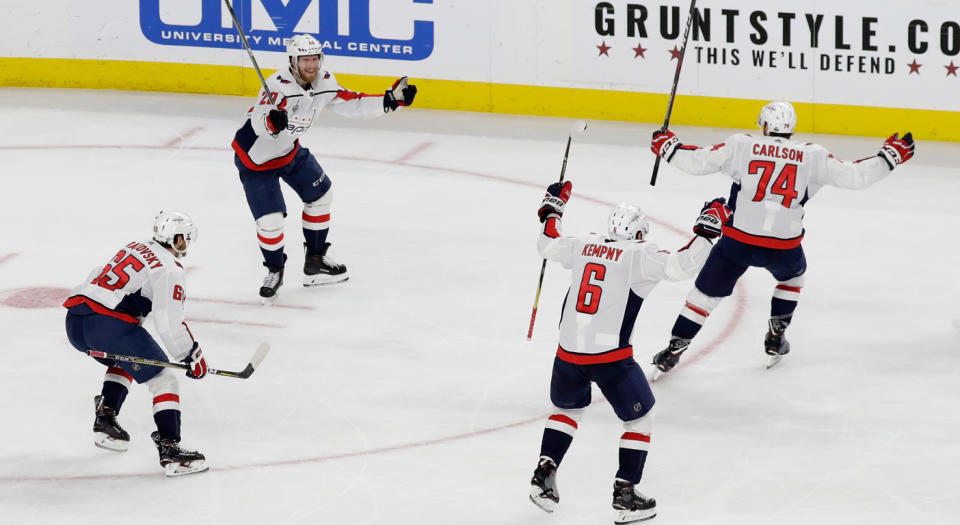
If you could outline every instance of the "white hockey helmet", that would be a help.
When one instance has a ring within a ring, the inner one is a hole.
[[[171,247],[175,252],[177,257],[182,257],[186,252],[186,248],[181,251],[176,249],[175,244],[175,239],[177,235],[182,235],[184,240],[188,245],[198,239],[198,228],[190,217],[185,213],[174,210],[168,211],[160,211],[155,218],[153,229],[153,239],[158,242],[162,243]]]
[[[644,212],[637,207],[623,203],[621,203],[612,210],[608,219],[608,234],[610,239],[615,240],[636,240],[638,232],[641,239],[645,239],[649,231],[649,222]]]
[[[298,80],[300,80],[298,65],[298,58],[302,56],[318,55],[321,69],[324,57],[323,50],[323,45],[313,36],[309,34],[298,34],[289,39],[286,49],[290,64],[291,71]]]
[[[762,108],[757,121],[757,125],[762,129],[766,123],[768,133],[794,134],[797,119],[797,115],[791,103],[784,101],[774,101],[767,104]]]

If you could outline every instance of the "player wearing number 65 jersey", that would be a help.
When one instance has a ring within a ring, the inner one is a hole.
[[[853,162],[845,162],[836,158],[820,145],[790,140],[798,117],[789,102],[771,102],[762,108],[757,122],[764,136],[736,134],[710,149],[681,144],[670,130],[654,132],[652,152],[688,174],[699,175],[721,172],[733,179],[728,205],[737,213],[722,225],[723,237],[714,248],[698,277],[674,326],[669,346],[655,356],[654,362],[662,373],[672,369],[717,304],[731,293],[739,277],[751,266],[764,267],[778,280],[773,293],[769,325],[765,340],[765,351],[769,356],[768,369],[789,352],[789,345],[783,335],[791,320],[803,286],[806,264],[802,248],[804,204],[826,185],[858,190],[867,187],[886,177],[897,166],[909,160],[914,154],[914,142],[910,132],[901,137],[895,133],[884,142],[879,154]]]
[[[157,331],[169,355],[189,365],[187,376],[197,379],[205,377],[207,367],[202,351],[184,321],[185,288],[183,270],[177,259],[186,255],[188,245],[197,239],[197,229],[190,217],[179,211],[166,211],[156,215],[152,240],[128,242],[104,265],[95,267],[83,283],[73,289],[64,305],[67,309],[66,330],[69,341],[80,352],[92,350],[168,362],[166,354],[140,323],[151,313]],[[153,400],[153,416],[158,430],[151,435],[158,450],[160,462],[169,477],[203,471],[208,468],[203,454],[180,447],[180,401],[177,377],[167,368],[95,358],[107,367],[101,394],[95,397],[94,444],[102,448],[121,452],[128,449],[130,436],[116,421],[133,380],[149,387]]]
[[[560,500],[555,473],[571,443],[584,409],[591,402],[591,382],[597,384],[623,424],[624,432],[620,438],[619,467],[614,480],[613,506],[618,524],[652,518],[656,513],[656,502],[635,489],[642,476],[653,425],[654,396],[640,367],[634,360],[631,342],[636,317],[644,300],[660,280],[683,280],[691,278],[701,267],[712,245],[711,239],[720,234],[712,209],[702,213],[693,230],[698,235],[676,253],[672,254],[647,241],[649,224],[643,212],[632,206],[620,204],[609,214],[608,235],[583,238],[560,235],[560,222],[564,207],[571,194],[572,183],[550,185],[539,212],[543,228],[537,245],[542,257],[559,263],[572,271],[571,286],[564,303],[560,325],[560,340],[553,366],[550,395],[554,407],[543,434],[540,458],[531,481],[530,499],[545,511],[552,512]]]

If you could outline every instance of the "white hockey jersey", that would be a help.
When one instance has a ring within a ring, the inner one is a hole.
[[[800,142],[778,137],[736,134],[710,149],[681,144],[669,160],[670,164],[690,174],[701,175],[721,172],[731,177],[734,182],[728,205],[735,211],[732,221],[723,226],[723,235],[748,244],[772,248],[787,249],[799,246],[804,234],[803,222],[804,204],[825,185],[854,189],[867,187],[887,176],[892,171],[885,161],[876,156],[853,162],[845,162],[836,158],[820,145]]]
[[[288,69],[282,69],[265,78],[278,108],[286,109],[288,116],[288,127],[274,134],[268,127],[266,119],[270,110],[274,109],[266,92],[261,88],[256,105],[248,110],[245,124],[236,132],[232,147],[238,157],[246,168],[256,171],[262,171],[284,167],[292,161],[299,147],[299,137],[309,129],[317,113],[328,105],[337,113],[351,117],[376,117],[384,114],[383,95],[364,94],[344,89],[340,86],[332,73],[320,69],[316,80],[306,90],[298,84]]]
[[[676,253],[661,250],[653,243],[642,241],[610,241],[599,235],[583,238],[568,236],[554,236],[559,229],[559,220],[551,218],[547,222],[538,242],[539,254],[546,259],[558,262],[565,268],[572,270],[571,286],[564,301],[561,317],[558,358],[576,364],[593,364],[617,361],[633,356],[631,341],[636,318],[643,301],[660,280],[680,281],[693,277],[703,265],[712,246],[709,240],[698,236]],[[556,220],[556,229],[552,223]]]
[[[156,329],[169,355],[177,360],[182,360],[192,348],[194,340],[184,320],[184,308],[185,294],[183,269],[170,252],[154,241],[144,242],[134,242],[127,243],[105,266],[94,268],[84,283],[74,288],[64,304],[67,308],[84,304],[97,313],[114,317],[132,323],[141,323],[143,318],[152,313]]]

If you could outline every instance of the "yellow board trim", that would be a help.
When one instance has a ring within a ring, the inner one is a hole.
[[[261,87],[254,69],[237,66],[102,60],[0,57],[0,86],[139,90],[248,96],[255,97]],[[662,94],[520,85],[417,78],[418,92],[416,106],[423,108],[655,123],[661,124],[669,96]],[[805,132],[871,136],[884,136],[895,131],[912,131],[916,139],[960,142],[960,112],[823,104],[797,103],[798,132]],[[671,118],[673,124],[750,129],[764,101],[728,98],[680,95]],[[342,85],[353,90],[380,93],[390,86],[395,78],[350,74],[336,74]]]

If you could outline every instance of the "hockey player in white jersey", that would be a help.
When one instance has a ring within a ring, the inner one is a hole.
[[[729,296],[741,275],[751,266],[766,268],[776,280],[764,346],[770,368],[791,350],[784,333],[791,321],[805,281],[806,263],[802,247],[804,206],[823,186],[857,189],[865,188],[888,176],[893,169],[913,157],[915,147],[911,132],[901,136],[895,133],[885,141],[877,155],[852,162],[840,161],[819,145],[791,140],[797,119],[793,106],[787,102],[771,102],[762,108],[757,123],[764,135],[735,134],[711,149],[682,144],[670,130],[654,132],[651,150],[678,169],[695,176],[720,172],[732,178],[733,182],[728,202],[736,214],[722,225],[723,237],[713,249],[675,323],[669,345],[655,356],[654,363],[662,373],[673,368],[710,314],[723,298]]]
[[[177,259],[186,255],[189,245],[197,239],[197,228],[188,215],[176,211],[165,211],[155,217],[152,240],[127,242],[105,265],[94,268],[85,281],[74,289],[64,305],[68,310],[66,317],[66,333],[71,344],[79,351],[95,350],[168,362],[167,355],[140,323],[151,313],[161,341],[171,356],[189,366],[186,376],[200,380],[207,374],[207,365],[201,349],[184,321],[183,305],[186,297],[183,270]],[[208,467],[202,454],[180,447],[180,403],[178,381],[171,369],[95,358],[107,367],[101,394],[95,397],[94,444],[104,449],[122,452],[128,449],[130,437],[116,420],[133,381],[146,385],[153,397],[153,416],[158,429],[150,435],[158,450],[160,463],[169,477],[205,471]]]
[[[649,223],[644,213],[635,207],[622,204],[613,209],[609,217],[607,235],[584,238],[560,235],[560,220],[572,189],[572,183],[550,185],[538,213],[543,226],[537,245],[542,257],[559,263],[572,271],[571,285],[563,305],[557,354],[554,360],[550,392],[554,412],[549,416],[542,438],[540,458],[531,480],[530,500],[544,510],[552,513],[559,503],[556,473],[578,427],[583,410],[591,401],[591,382],[597,384],[623,424],[624,431],[620,438],[619,463],[613,486],[613,507],[616,513],[616,523],[630,523],[655,517],[656,501],[640,493],[636,488],[642,476],[653,425],[654,396],[640,367],[634,360],[631,342],[636,317],[644,300],[660,280],[678,281],[692,278],[703,264],[715,238],[720,234],[718,213],[728,213],[726,209],[711,203],[703,210],[694,227],[695,237],[674,255],[647,241]]]
[[[417,90],[405,77],[400,78],[383,94],[373,95],[354,92],[340,86],[333,74],[323,69],[323,46],[314,36],[304,34],[292,36],[287,47],[288,65],[265,78],[270,93],[261,90],[256,103],[247,113],[247,120],[236,133],[232,146],[235,153],[235,162],[248,204],[256,222],[257,235],[268,273],[259,292],[265,303],[274,300],[282,283],[286,258],[284,251],[284,221],[287,211],[278,180],[283,179],[298,195],[303,202],[302,225],[305,241],[304,286],[337,283],[349,278],[346,266],[335,262],[327,255],[332,196],[330,179],[307,148],[300,146],[299,138],[309,130],[318,112],[328,106],[337,113],[350,117],[376,117],[413,103]]]

